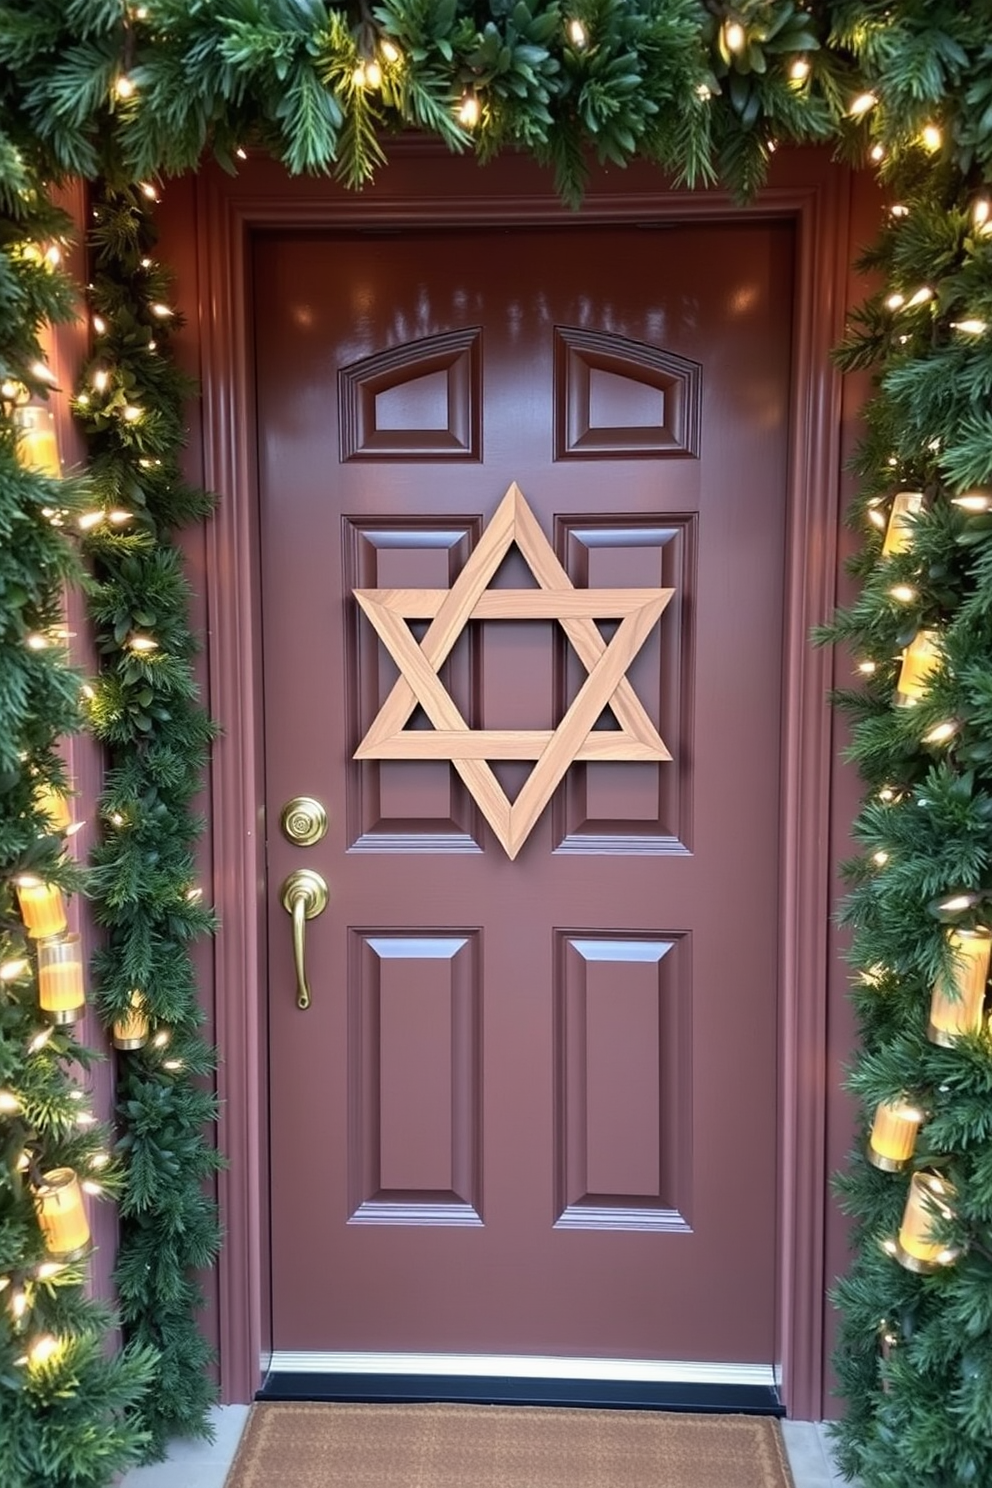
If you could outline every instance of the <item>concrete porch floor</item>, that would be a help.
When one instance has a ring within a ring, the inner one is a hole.
[[[167,1462],[133,1470],[124,1478],[121,1488],[222,1488],[247,1417],[248,1407],[244,1406],[216,1407],[212,1414],[217,1438],[211,1443],[182,1441],[174,1443]],[[832,1464],[825,1426],[816,1423],[783,1421],[783,1433],[796,1488],[836,1488],[844,1482]]]

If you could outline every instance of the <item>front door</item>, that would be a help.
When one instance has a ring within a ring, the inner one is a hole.
[[[311,232],[259,233],[253,251],[263,622],[269,904],[273,1344],[300,1357],[428,1355],[771,1364],[775,1318],[777,942],[781,652],[793,237],[788,223],[737,220],[699,225]],[[285,877],[304,867],[324,876],[330,901],[304,928],[309,1008],[298,1007],[291,918],[279,900]],[[287,802],[306,795],[327,807],[328,832],[311,846],[291,842],[279,821]],[[442,645],[434,622],[463,573],[472,589]],[[654,607],[622,655],[611,647],[641,600]],[[590,683],[614,668],[589,720]]]

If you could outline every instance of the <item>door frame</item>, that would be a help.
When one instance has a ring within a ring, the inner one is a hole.
[[[213,757],[208,802],[217,907],[223,928],[213,947],[221,1116],[220,1145],[229,1163],[218,1187],[226,1240],[219,1273],[220,1388],[224,1401],[252,1399],[269,1353],[265,823],[262,791],[260,599],[250,269],[250,235],[260,229],[339,226],[512,225],[715,221],[736,217],[790,219],[796,238],[783,668],[778,1058],[777,1373],[787,1413],[798,1419],[818,1419],[823,1404],[826,1189],[828,933],[833,868],[829,860],[832,754],[830,652],[810,646],[809,631],[833,612],[837,584],[841,382],[829,354],[841,337],[845,315],[851,174],[820,148],[779,152],[768,186],[744,209],[721,191],[671,190],[649,165],[596,175],[579,214],[560,206],[547,174],[522,157],[503,156],[482,170],[473,160],[452,158],[436,143],[403,136],[389,145],[392,160],[373,189],[353,194],[323,180],[292,179],[277,162],[253,158],[236,178],[207,166],[195,181],[197,303],[194,330],[200,349],[204,483],[224,495],[205,534],[208,707],[224,731]]]

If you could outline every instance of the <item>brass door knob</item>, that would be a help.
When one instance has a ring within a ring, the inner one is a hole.
[[[280,815],[280,826],[285,837],[295,845],[308,846],[320,841],[327,832],[328,818],[324,806],[315,798],[307,796],[299,796],[287,801]]]
[[[308,869],[299,869],[290,874],[283,883],[281,891],[281,901],[284,907],[292,916],[294,961],[297,986],[297,1006],[303,1011],[311,1005],[311,995],[306,975],[305,958],[305,933],[306,921],[320,915],[327,906],[329,892],[326,882],[320,874]]]

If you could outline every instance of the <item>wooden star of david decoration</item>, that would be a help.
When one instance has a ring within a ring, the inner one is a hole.
[[[575,589],[517,485],[513,482],[453,586],[447,590],[355,589],[355,596],[401,673],[354,756],[358,759],[450,759],[509,857],[514,859],[571,764],[576,761],[666,761],[672,758],[625,674],[674,593],[674,589]],[[554,619],[560,624],[589,675],[555,730],[471,730],[441,681],[438,672],[470,620]],[[513,543],[517,546],[540,587],[525,590],[489,589],[490,582]],[[535,760],[535,766],[513,804],[509,801],[490,766],[492,760]],[[409,731],[406,726],[418,703],[434,728]],[[620,726],[616,731],[596,731],[594,725],[608,705]],[[620,619],[616,633],[606,642],[595,619]],[[407,622],[427,619],[431,624],[419,643]]]

